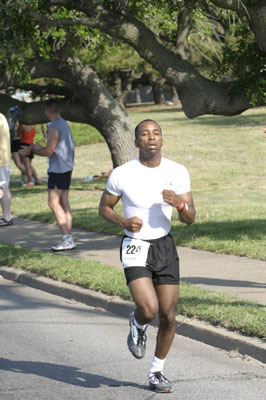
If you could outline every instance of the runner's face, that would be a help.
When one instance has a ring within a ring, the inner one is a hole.
[[[155,122],[151,121],[147,121],[142,123],[139,128],[138,133],[137,139],[135,141],[135,145],[138,149],[139,147],[140,154],[155,155],[160,153],[163,143],[162,136],[160,128]]]

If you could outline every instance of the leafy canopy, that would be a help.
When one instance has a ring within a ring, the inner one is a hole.
[[[204,76],[215,80],[229,79],[235,82],[233,90],[237,92],[243,92],[252,98],[253,105],[266,101],[266,56],[259,48],[246,18],[240,20],[234,12],[217,7],[209,0],[194,1],[188,0],[128,0],[126,11],[141,21],[152,30],[162,43],[173,51],[177,53],[176,43],[178,28],[178,16],[185,10],[189,13],[188,32],[186,39],[186,44],[190,54],[189,61],[195,65]],[[0,23],[0,70],[2,74],[6,72],[19,75],[22,81],[26,81],[30,78],[24,64],[25,58],[35,54],[46,58],[54,52],[63,49],[82,58],[85,63],[90,63],[105,72],[108,68],[104,60],[113,58],[111,68],[116,68],[124,62],[126,66],[132,67],[134,58],[137,65],[143,65],[132,49],[98,30],[79,24],[66,27],[55,27],[41,26],[24,11],[28,4],[39,14],[55,19],[87,17],[76,9],[68,10],[61,6],[50,6],[46,0],[2,0],[0,7],[1,16]],[[107,0],[102,0],[105,5],[111,9],[119,2]],[[121,57],[124,53],[126,57]]]

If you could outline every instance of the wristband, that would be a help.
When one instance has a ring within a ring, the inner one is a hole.
[[[186,202],[182,201],[180,205],[177,207],[175,208],[179,211],[181,211],[185,208],[187,211],[188,209],[188,204]]]

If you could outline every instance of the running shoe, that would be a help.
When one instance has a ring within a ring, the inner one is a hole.
[[[165,377],[161,371],[159,371],[157,372],[151,373],[149,377],[149,383],[150,389],[156,392],[161,393],[170,393],[173,391],[173,387],[171,382]]]
[[[34,183],[32,182],[27,182],[29,183],[25,183],[21,186],[26,187],[30,187],[34,186]]]
[[[8,221],[6,219],[2,218],[1,220],[0,218],[0,227],[10,226],[13,225],[13,219],[12,219]]]
[[[63,240],[56,245],[51,247],[52,250],[56,252],[58,251],[62,251],[71,250],[77,247],[73,239],[66,239],[64,240]]]
[[[144,357],[146,349],[146,342],[147,338],[145,332],[147,328],[147,327],[143,330],[136,327],[134,323],[134,312],[132,312],[129,317],[129,319],[130,331],[127,339],[127,343],[129,350],[132,354],[132,355],[138,359],[140,359]]]

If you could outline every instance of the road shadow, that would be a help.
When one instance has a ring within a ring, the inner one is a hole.
[[[254,282],[241,280],[219,279],[214,278],[198,277],[182,277],[181,280],[191,284],[201,284],[213,286],[230,287],[235,287],[252,288],[265,289],[266,287],[266,283]]]
[[[5,358],[0,358],[0,370],[14,372],[14,374],[26,374],[35,375],[53,380],[80,387],[97,388],[102,386],[115,387],[132,387],[142,389],[147,389],[147,386],[137,384],[133,382],[113,379],[106,376],[81,371],[80,369],[76,367],[58,364],[43,362],[22,361],[16,360],[12,360]]]

